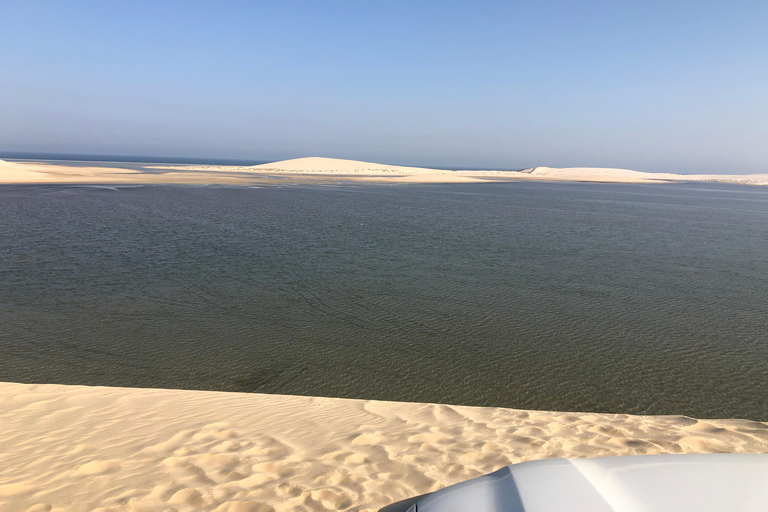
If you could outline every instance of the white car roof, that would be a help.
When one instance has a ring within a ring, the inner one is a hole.
[[[629,456],[586,459],[547,459],[511,465],[491,474],[442,489],[423,498],[410,508],[409,512],[723,512],[768,512],[768,454],[682,454]]]

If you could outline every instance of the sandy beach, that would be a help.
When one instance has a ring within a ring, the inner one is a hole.
[[[191,391],[0,383],[0,511],[51,511],[189,510],[246,512],[351,510],[372,512],[387,504],[484,474],[511,463],[551,457],[585,457],[663,453],[768,452],[768,424],[745,420],[698,420],[681,416],[641,416],[553,412],[292,396]]]
[[[688,175],[669,173],[651,173],[620,169],[580,167],[564,168],[536,167],[519,171],[469,170],[446,170],[397,166],[350,160],[310,157],[252,166],[176,165],[146,165],[143,170],[126,169],[106,163],[90,166],[78,166],[61,162],[11,162],[0,160],[0,184],[68,183],[73,184],[188,184],[257,185],[281,183],[322,183],[348,181],[387,183],[457,183],[518,181],[522,180],[618,183],[668,183],[689,181],[718,182],[751,185],[768,185],[768,174],[735,175]]]

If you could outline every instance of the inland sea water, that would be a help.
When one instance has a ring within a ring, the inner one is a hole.
[[[523,182],[449,185],[372,185],[240,187],[144,186],[140,187],[0,186],[0,381],[178,388],[365,398],[540,409],[768,419],[768,188],[713,184],[633,185]]]

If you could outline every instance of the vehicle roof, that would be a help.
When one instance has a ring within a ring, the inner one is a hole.
[[[638,512],[657,512],[693,510],[700,512],[755,512],[768,510],[768,454],[676,454],[611,457],[587,459],[547,459],[511,465],[488,475],[442,489],[419,500],[410,510],[414,512]]]

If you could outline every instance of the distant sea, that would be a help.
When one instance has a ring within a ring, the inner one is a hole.
[[[718,184],[630,185],[522,182],[442,185],[301,185],[262,187],[124,186],[0,186],[0,381],[178,388],[351,397],[536,409],[768,419],[768,188]]]

